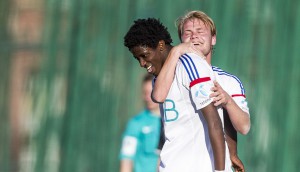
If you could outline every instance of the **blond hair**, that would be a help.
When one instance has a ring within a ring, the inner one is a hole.
[[[208,15],[201,11],[191,11],[180,17],[176,20],[176,24],[178,31],[178,35],[180,39],[181,42],[181,36],[183,32],[183,26],[188,20],[199,19],[207,26],[210,28],[211,34],[211,35],[215,35],[217,34],[216,27],[213,21]]]

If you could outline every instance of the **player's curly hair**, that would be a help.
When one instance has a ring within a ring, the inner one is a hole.
[[[152,18],[149,18],[145,19],[141,19],[135,20],[133,25],[132,25],[127,33],[124,38],[124,44],[130,51],[133,47],[138,46],[146,46],[154,49],[157,47],[158,43],[160,40],[164,40],[165,44],[169,45],[173,42],[172,41],[170,34],[167,29],[159,20],[159,19]]]

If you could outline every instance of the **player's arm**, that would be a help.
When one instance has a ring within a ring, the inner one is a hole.
[[[249,114],[245,112],[240,108],[239,107],[231,97],[231,100],[224,106],[223,106],[228,112],[230,119],[230,120],[232,123],[232,124],[236,130],[237,131],[242,134],[245,135],[249,132],[251,124],[250,123],[250,118]]]
[[[237,154],[237,132],[231,121],[229,114],[225,108],[224,108],[223,112],[224,116],[224,122],[225,136],[228,146],[231,160],[233,168],[238,171],[238,170],[242,171],[244,170],[244,166],[242,162],[239,158]],[[217,82],[214,83],[215,87],[212,89],[214,92],[211,96],[211,97],[215,96],[214,100],[215,102],[214,106],[217,106],[221,104],[223,105],[227,103],[229,99],[232,99],[222,88]],[[234,108],[236,108],[241,110],[244,117],[245,115],[249,117],[248,113],[245,112],[238,106]],[[246,130],[240,130],[239,132],[246,134],[248,132],[247,129]],[[248,123],[246,119],[246,122],[244,128],[248,128],[247,127]],[[242,118],[238,120],[244,120]],[[230,114],[232,116],[235,114]],[[234,111],[230,112],[234,113]],[[240,115],[242,115],[241,114],[237,114]],[[250,124],[250,119],[249,122]]]
[[[176,65],[178,60],[181,55],[187,53],[187,52],[191,52],[195,53],[200,56],[201,55],[203,56],[201,52],[195,48],[193,44],[191,43],[182,43],[172,48],[159,74],[156,79],[151,96],[153,101],[157,103],[162,103],[164,102],[166,98],[174,78]]]
[[[127,124],[126,130],[124,131],[122,141],[120,155],[120,172],[133,172],[134,164],[134,159],[137,151],[138,140],[137,136],[139,135],[138,125],[138,121],[131,119]]]
[[[206,120],[208,127],[209,136],[213,151],[214,159],[215,170],[224,170],[225,168],[225,140],[222,125],[221,120],[216,109],[213,104],[214,103],[210,103],[209,105],[201,109],[201,111],[203,115]]]
[[[122,159],[120,165],[120,172],[133,172],[133,161],[129,159]]]
[[[224,119],[225,137],[229,150],[230,157],[232,164],[232,165],[235,170],[236,171],[240,172],[244,172],[244,166],[242,162],[239,158],[237,152],[237,132],[234,128],[231,122],[227,111],[224,108],[223,113]]]
[[[199,56],[195,56],[193,53],[189,55],[185,55],[180,58],[180,62],[178,66],[176,73],[182,73],[183,83],[185,85],[189,84],[189,89],[192,101],[194,102],[196,110],[200,110],[207,123],[209,136],[214,156],[215,170],[225,170],[225,141],[223,129],[220,117],[218,113],[216,108],[213,103],[213,99],[208,96],[213,92],[211,90],[214,85],[213,83],[214,77],[213,72],[211,68],[205,60],[200,58]],[[184,70],[185,72],[180,71]]]
[[[214,97],[214,104],[215,106],[222,105],[222,107],[228,111],[229,117],[231,122],[233,126],[236,130],[237,131],[242,134],[245,135],[249,132],[251,124],[250,123],[250,115],[246,112],[242,110],[228,93],[222,89],[222,88],[218,82],[214,82],[214,86],[215,85],[212,89],[213,92],[215,92],[211,94],[210,97]]]
[[[137,144],[136,139],[134,137],[126,136],[123,139],[123,141],[120,156],[121,156],[120,165],[120,172],[133,172],[133,169],[134,163],[133,159],[135,155]]]

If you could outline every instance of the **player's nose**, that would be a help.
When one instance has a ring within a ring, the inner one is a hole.
[[[192,33],[191,37],[189,38],[193,39],[198,38],[198,35],[196,33]]]

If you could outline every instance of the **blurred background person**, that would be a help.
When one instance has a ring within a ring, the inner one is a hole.
[[[124,132],[123,135],[121,150],[120,155],[120,172],[153,172],[157,170],[158,164],[159,151],[157,149],[159,142],[160,135],[161,121],[159,109],[159,105],[155,103],[151,100],[152,82],[153,75],[149,74],[146,74],[142,82],[142,98],[144,102],[145,106],[144,110],[130,119]]]

